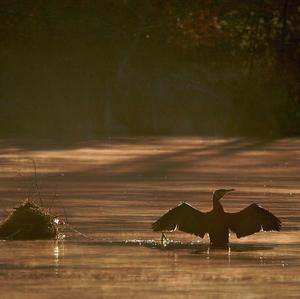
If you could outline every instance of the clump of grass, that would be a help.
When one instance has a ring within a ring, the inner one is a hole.
[[[63,222],[56,216],[52,214],[46,209],[41,207],[32,201],[26,200],[23,202],[14,208],[14,209],[8,216],[0,225],[0,239],[19,240],[30,240],[53,239],[62,239],[64,235],[63,234]]]

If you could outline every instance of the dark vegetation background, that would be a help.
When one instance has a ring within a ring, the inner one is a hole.
[[[300,3],[295,0],[253,0],[249,1],[231,0],[184,0],[126,0],[102,1],[76,0],[47,1],[41,0],[2,0],[0,4],[0,137],[71,137],[96,136],[112,134],[183,134],[271,136],[300,134]]]

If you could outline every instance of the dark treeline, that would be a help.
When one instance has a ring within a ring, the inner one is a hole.
[[[0,109],[0,135],[6,137],[87,136],[99,136],[103,134],[195,134],[218,135],[259,135],[270,136],[300,134],[300,3],[296,0],[257,0],[249,1],[227,0],[219,1],[201,0],[155,0],[53,1],[35,0],[21,1],[3,0],[0,7]]]

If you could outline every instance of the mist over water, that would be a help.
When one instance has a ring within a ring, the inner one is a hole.
[[[299,201],[300,191],[298,183],[300,161],[298,157],[300,141],[296,139],[285,139],[269,141],[249,139],[176,138],[128,138],[61,144],[47,142],[39,143],[2,142],[0,155],[1,169],[0,174],[1,216],[2,220],[12,207],[28,196],[37,197],[30,193],[33,175],[32,163],[27,158],[34,158],[37,165],[38,182],[44,205],[63,218],[65,213],[72,228],[66,228],[66,239],[62,241],[0,241],[1,255],[0,264],[1,298],[24,298],[24,291],[27,298],[99,298],[106,297],[163,298],[212,297],[220,296],[231,298],[243,293],[255,297],[273,296],[278,297],[297,296],[300,290],[300,264]],[[280,218],[284,229],[280,232],[261,233],[238,240],[232,233],[230,248],[213,250],[209,246],[207,237],[203,240],[190,235],[176,232],[167,234],[169,242],[164,249],[160,243],[160,234],[151,231],[151,223],[170,208],[184,200],[204,212],[212,208],[211,192],[219,187],[236,188],[235,192],[223,199],[222,203],[226,211],[238,211],[253,202],[257,202]],[[54,192],[58,197],[53,199]]]
[[[46,208],[66,225],[62,241],[0,241],[0,299],[165,298],[277,298],[300,297],[300,137],[300,25],[300,5],[298,0],[227,1],[122,0],[81,1],[61,0],[56,1],[32,0],[20,1],[2,0],[0,10],[0,222],[6,218],[10,211],[24,200],[29,199]],[[152,231],[151,224],[167,211],[184,201],[204,212],[212,209],[212,192],[219,188],[236,189],[221,200],[226,212],[237,212],[255,202],[282,220],[282,232],[259,233],[239,240],[232,232],[229,246],[225,248],[210,248],[207,234],[204,239],[178,232],[166,233],[167,238],[161,244],[161,234]],[[20,229],[9,236],[20,236]],[[27,224],[31,232],[34,225]]]

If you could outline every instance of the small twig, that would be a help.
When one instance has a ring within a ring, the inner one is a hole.
[[[17,230],[16,232],[14,232],[6,237],[5,239],[9,240],[15,236],[23,230],[21,229]]]
[[[72,226],[68,223],[65,224],[69,227],[69,229],[78,234],[86,238],[87,239],[92,240],[96,240],[96,239],[89,236],[81,232]]]
[[[82,236],[87,239],[94,240],[95,240],[94,238],[90,237],[87,235],[81,232],[70,224],[68,218],[65,207],[62,201],[58,196],[57,198],[57,194],[56,191],[52,199],[52,204],[55,198],[59,200],[60,206],[63,210],[64,218],[65,218],[64,225],[65,225],[72,231]]]
[[[54,201],[58,196],[57,192],[58,184],[56,184],[55,187],[55,191],[50,202],[49,210],[51,211],[52,207],[53,207]]]
[[[18,168],[16,172],[19,177],[25,180],[25,177],[22,172],[22,165],[21,167],[23,161],[28,159],[30,158],[23,158],[18,160],[17,159],[17,164],[18,162],[20,166]],[[31,186],[26,190],[24,191],[20,189],[22,194],[24,192],[25,193],[25,197],[26,199],[30,199],[31,195],[31,191],[32,187]],[[26,184],[28,180],[26,178]],[[31,184],[31,181],[28,182]]]
[[[55,192],[51,202],[50,210],[53,206],[54,199],[57,199],[60,204],[61,209],[62,207],[64,217],[65,219],[65,224],[68,224],[69,220],[68,222],[68,219],[65,207],[61,199],[57,196],[57,192]]]
[[[65,221],[66,225],[67,224],[69,223],[66,211],[64,206],[61,200],[61,199],[58,198],[59,201],[63,210]]]
[[[59,201],[60,205],[60,206],[63,210],[64,217],[65,219],[65,223],[68,223],[68,219],[65,207],[62,201],[58,196],[57,191],[58,184],[56,184],[55,187],[55,191],[51,200],[49,210],[51,211],[52,208],[54,204],[54,200],[57,199]]]
[[[43,205],[43,201],[42,200],[41,195],[38,184],[37,170],[36,163],[34,159],[31,159],[32,163],[33,163],[34,171],[34,184],[36,191],[37,194],[40,202],[41,207]]]
[[[62,221],[63,224],[67,226],[70,230],[82,236],[87,239],[93,240],[97,240],[81,232],[77,229],[72,226],[69,222],[65,207],[62,201],[58,196],[57,191],[57,187],[58,185],[56,184],[54,193],[50,203],[50,206],[49,210],[51,210],[54,204],[54,201],[57,199],[60,204],[61,209],[62,208],[65,221]],[[38,180],[37,168],[35,160],[32,158],[26,158],[32,162],[34,170],[34,180],[32,181],[32,185],[30,189],[29,189],[27,193],[27,197],[29,198],[35,194],[37,194],[38,197],[40,202],[40,205],[43,205],[43,203],[39,187]],[[10,235],[9,238],[11,238],[22,231],[23,230],[18,230]],[[20,170],[19,174],[22,178],[22,174]],[[32,188],[36,192],[34,193],[32,192]]]

